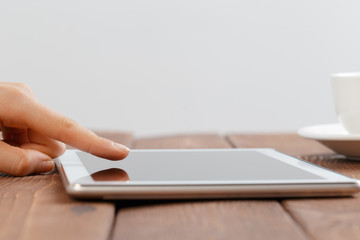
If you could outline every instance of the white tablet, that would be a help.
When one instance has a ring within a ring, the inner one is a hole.
[[[155,150],[132,150],[126,159],[119,161],[111,161],[99,158],[77,150],[69,150],[55,161],[68,194],[77,198],[130,199],[170,199],[213,198],[262,198],[326,196],[347,196],[359,192],[359,181],[284,154],[272,149],[209,149],[163,150],[157,149]]]

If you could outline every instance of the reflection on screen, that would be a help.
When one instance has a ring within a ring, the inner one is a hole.
[[[129,181],[130,179],[128,175],[124,170],[117,168],[111,168],[103,170],[91,174],[92,179],[96,181]]]

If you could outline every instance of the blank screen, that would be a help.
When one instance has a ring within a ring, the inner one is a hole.
[[[131,152],[126,159],[119,161],[111,161],[102,159],[83,152],[76,152],[86,169],[95,181],[128,181],[132,182],[143,181],[231,181],[254,180],[312,180],[325,179],[321,177],[256,151],[204,151],[184,152],[178,151],[174,152],[170,151],[158,152],[143,152]]]

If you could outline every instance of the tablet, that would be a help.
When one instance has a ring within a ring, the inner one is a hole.
[[[69,150],[63,155],[55,160],[67,193],[76,198],[129,199],[183,199],[224,198],[264,198],[295,197],[348,196],[359,192],[359,181],[279,152],[273,149],[172,149],[168,150],[160,149],[153,150],[132,150],[126,159],[118,161],[110,161],[76,150]]]

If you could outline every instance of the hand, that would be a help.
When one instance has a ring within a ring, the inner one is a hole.
[[[27,85],[19,83],[0,83],[0,125],[3,136],[3,141],[0,141],[0,172],[2,172],[16,176],[23,176],[36,173],[43,173],[51,171],[54,167],[53,159],[63,154],[65,150],[65,143],[94,155],[112,160],[120,160],[127,156],[129,149],[124,146],[98,136],[94,133],[82,127],[76,122],[46,107],[38,102],[32,91]]]

